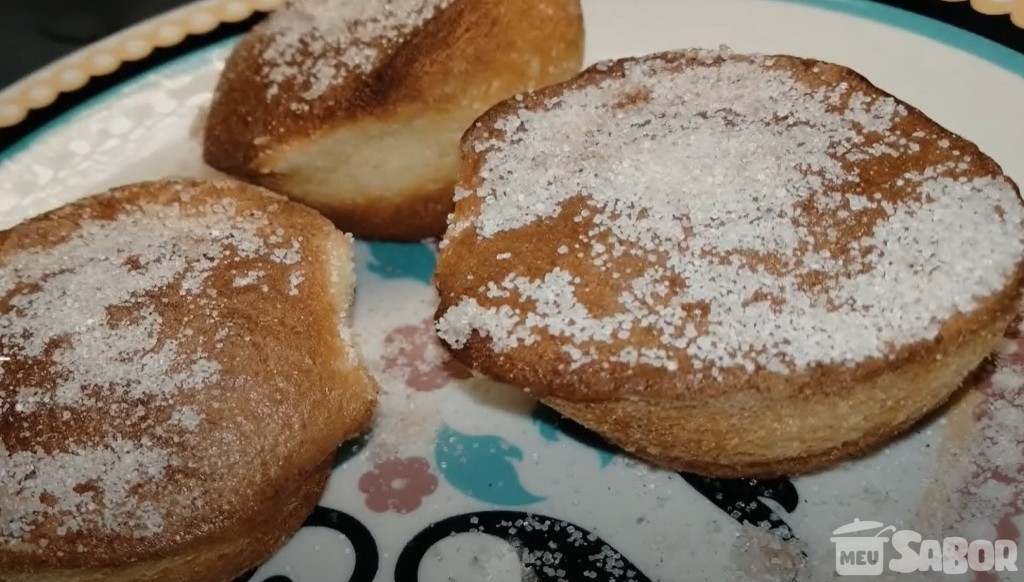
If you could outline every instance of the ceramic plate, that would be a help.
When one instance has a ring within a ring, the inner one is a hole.
[[[827,580],[837,576],[836,546],[893,549],[873,531],[833,541],[833,533],[856,519],[919,533],[924,539],[1017,540],[1024,516],[1024,345],[1008,336],[996,360],[951,406],[876,454],[817,475],[760,482],[712,480],[654,469],[623,454],[507,387],[473,379],[443,353],[432,332],[434,244],[360,244],[356,324],[360,345],[384,389],[376,427],[364,438],[341,449],[325,495],[306,525],[273,559],[244,578],[259,582],[558,580],[582,581]],[[585,0],[588,61],[683,47],[729,45],[736,50],[787,53],[846,64],[976,143],[1024,185],[1024,55],[949,25],[868,1],[668,0]],[[213,176],[201,163],[196,124],[234,40],[228,37],[140,73],[34,129],[7,148],[0,159],[0,226],[7,226],[86,194],[127,182],[173,175]],[[141,58],[164,34],[164,44],[213,28],[217,20],[242,20],[253,10],[205,2],[117,37],[118,46],[88,50],[5,94],[8,125],[88,80],[99,60],[109,72],[128,57]],[[1024,574],[991,572],[939,577],[945,579],[1024,580]],[[1023,3],[983,2],[1011,13]],[[895,580],[913,579],[912,575],[887,572]]]

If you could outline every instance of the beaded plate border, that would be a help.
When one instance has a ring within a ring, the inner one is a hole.
[[[31,111],[44,108],[54,103],[60,94],[75,91],[84,87],[93,78],[113,73],[126,63],[144,59],[157,49],[176,46],[190,36],[206,34],[227,23],[242,22],[257,12],[269,12],[283,5],[286,0],[200,0],[135,25],[88,46],[34,73],[0,92],[0,129],[14,126],[23,121]]]
[[[284,4],[287,0],[199,0],[129,28],[88,46],[40,70],[0,92],[0,129],[12,127],[25,120],[31,111],[45,108],[54,103],[61,94],[73,92],[86,86],[92,78],[116,72],[123,64],[144,59],[157,49],[178,45],[188,37],[206,34],[227,23],[241,22],[257,12],[270,12]],[[950,3],[969,2],[973,9],[985,15],[1000,16],[1009,15],[1011,23],[1024,30],[1024,0],[933,0]]]

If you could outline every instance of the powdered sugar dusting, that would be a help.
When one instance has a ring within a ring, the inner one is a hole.
[[[1005,177],[973,175],[966,155],[943,150],[939,162],[882,183],[874,173],[888,159],[913,160],[936,149],[926,137],[901,128],[908,110],[892,98],[875,96],[849,84],[806,83],[769,56],[733,57],[727,50],[682,52],[686,66],[662,55],[597,67],[610,73],[603,80],[499,116],[475,148],[485,159],[475,192],[460,192],[461,204],[479,204],[473,215],[453,223],[451,234],[473,229],[484,242],[518,229],[572,219],[572,234],[535,238],[545,257],[560,257],[546,275],[527,277],[512,272],[503,280],[483,281],[477,296],[460,299],[438,319],[438,334],[457,349],[476,333],[487,338],[494,350],[504,351],[550,338],[563,346],[569,369],[610,360],[717,377],[725,369],[801,370],[817,364],[855,364],[906,344],[935,337],[942,322],[1004,286],[1024,254],[1024,211],[1014,187]],[[596,276],[617,297],[616,309],[591,307],[583,297]],[[631,340],[658,348],[613,348]],[[584,274],[569,267],[574,259],[587,262]]]
[[[263,73],[270,85],[268,99],[279,95],[281,83],[298,82],[302,100],[316,100],[333,85],[342,82],[349,74],[367,72],[408,34],[450,4],[454,0],[296,0],[270,17],[264,32],[269,39],[261,55],[265,65]]]
[[[0,389],[0,421],[6,428],[0,447],[0,542],[16,542],[45,520],[61,535],[69,532],[94,531],[139,537],[160,532],[164,517],[160,509],[135,497],[139,487],[157,480],[177,465],[175,451],[187,447],[205,421],[201,408],[180,403],[197,401],[194,393],[220,381],[221,368],[217,358],[223,337],[201,338],[187,322],[215,319],[218,302],[208,280],[217,272],[228,270],[228,284],[253,275],[245,265],[279,251],[260,237],[268,219],[258,212],[237,210],[231,202],[212,202],[197,208],[193,199],[187,211],[176,202],[123,204],[116,219],[84,217],[63,240],[6,253],[0,264],[0,351],[3,357],[4,381]],[[80,428],[69,443],[66,436],[52,440],[66,421]],[[284,246],[285,262],[301,255],[301,247]],[[187,187],[174,186],[184,201],[193,193]],[[177,295],[182,303],[167,311],[168,298]],[[189,307],[184,321],[178,320],[181,304]],[[175,323],[168,327],[167,312]]]

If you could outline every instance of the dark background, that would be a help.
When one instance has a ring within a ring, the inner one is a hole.
[[[6,86],[42,66],[86,44],[127,26],[186,3],[189,0],[0,0],[0,59],[0,87]],[[949,3],[938,0],[879,0],[886,3],[925,14],[970,30],[1024,53],[1024,32],[1012,25],[1007,17],[984,16],[972,10],[966,2]]]
[[[0,88],[8,85],[50,62],[118,30],[189,2],[189,0],[0,0]],[[189,37],[178,46],[154,51],[147,59],[126,64],[112,74],[91,80],[83,89],[60,95],[53,105],[30,113],[27,119],[12,128],[0,129],[0,153],[15,144],[63,112],[148,69],[215,41],[243,33],[265,15],[257,14],[246,21],[224,25],[203,37]],[[936,19],[969,31],[1024,54],[1024,30],[1013,25],[1008,16],[987,16],[974,11],[966,1],[952,2],[937,0],[874,0]]]
[[[0,87],[6,86],[50,62],[110,33],[157,14],[187,3],[189,0],[0,0]]]

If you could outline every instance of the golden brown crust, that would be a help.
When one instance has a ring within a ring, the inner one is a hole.
[[[945,403],[983,359],[989,355],[1016,314],[1012,310],[961,342],[943,341],[933,360],[917,360],[851,387],[841,396],[827,391],[779,401],[768,397],[750,402],[741,393],[734,396],[739,402],[708,401],[696,403],[661,400],[617,400],[585,402],[554,398],[543,399],[546,404],[601,435],[623,449],[658,466],[718,478],[771,478],[815,472],[875,451]]]
[[[1004,291],[992,297],[970,314],[954,316],[947,321],[936,341],[916,343],[891,353],[885,358],[876,358],[852,367],[837,365],[827,366],[821,365],[807,372],[784,375],[759,370],[744,377],[734,376],[727,381],[704,384],[675,384],[657,371],[610,362],[596,384],[593,376],[564,373],[557,347],[549,344],[535,345],[523,350],[497,353],[484,337],[474,336],[460,349],[447,349],[470,368],[482,371],[495,380],[522,387],[538,398],[560,398],[582,403],[598,403],[631,400],[667,402],[680,400],[697,404],[711,402],[740,393],[756,394],[762,397],[789,401],[821,396],[842,396],[857,386],[876,379],[904,366],[926,364],[941,358],[944,351],[1017,314],[1024,287],[1024,265],[1016,270]],[[435,319],[455,305],[454,293],[442,292]],[[479,253],[458,257],[465,272],[472,272]]]
[[[293,167],[292,158],[306,156],[335,136],[366,122],[397,123],[430,116],[454,116],[464,123],[450,136],[448,127],[428,137],[435,143],[451,143],[451,157],[457,157],[458,135],[484,109],[515,93],[565,79],[578,72],[582,62],[584,39],[582,12],[578,0],[542,0],[535,2],[454,0],[421,25],[397,39],[376,39],[377,58],[369,71],[355,71],[330,84],[312,100],[301,96],[307,92],[309,79],[289,78],[273,83],[274,98],[268,97],[267,63],[264,55],[274,34],[272,25],[260,25],[240,42],[228,60],[213,99],[204,137],[205,162],[220,170],[322,208],[354,211],[358,217],[349,218],[340,212],[333,213],[336,224],[362,238],[424,238],[443,235],[443,221],[452,206],[431,203],[438,191],[437,180],[448,186],[455,182],[452,170],[443,163],[432,173],[414,167],[417,176],[424,171],[428,175],[404,185],[398,192],[356,188],[349,184],[315,180],[322,170]],[[399,222],[387,224],[377,216],[368,225],[360,219],[380,211],[383,203]],[[340,62],[349,45],[327,43],[322,52]],[[376,171],[368,167],[350,168],[352,174]],[[386,157],[400,155],[385,148],[377,156]],[[336,165],[345,170],[348,159],[334,159]],[[299,48],[298,53],[314,59],[308,48]],[[426,209],[432,213],[428,218],[415,213]],[[401,201],[390,204],[385,200],[396,197]],[[421,166],[436,161],[415,161]],[[403,204],[410,211],[398,213]]]
[[[934,341],[905,346],[883,358],[872,358],[850,368],[841,364],[815,366],[803,374],[776,374],[760,368],[754,372],[736,371],[719,382],[687,383],[685,375],[604,361],[596,363],[592,372],[601,379],[596,383],[588,368],[566,375],[566,356],[555,342],[544,342],[498,354],[486,339],[474,334],[463,347],[452,351],[463,361],[505,382],[527,387],[536,397],[557,396],[580,401],[614,399],[620,397],[714,399],[739,391],[771,392],[781,399],[836,392],[912,362],[929,361],[937,354]],[[559,256],[551,245],[530,245],[534,241],[563,236],[568,240],[582,228],[573,222],[583,204],[573,199],[553,221],[530,225],[486,238],[478,237],[472,228],[447,233],[434,278],[440,297],[438,317],[466,297],[484,298],[479,288],[488,281],[501,281],[513,263],[517,273],[527,277],[543,276],[556,263],[575,273],[593,270],[589,257]],[[480,183],[479,173],[487,155],[476,148],[501,134],[493,125],[515,111],[539,107],[548,99],[595,84],[611,76],[622,75],[622,67],[634,58],[593,65],[573,79],[529,94],[523,101],[507,100],[490,109],[465,133],[462,144],[463,159],[458,186],[472,192]],[[953,316],[944,324],[939,337],[960,340],[1016,308],[1019,290],[1024,283],[1024,257],[1002,291],[972,313]],[[819,61],[780,55],[767,55],[814,86],[847,83],[852,89],[871,94],[891,96],[851,69]],[[925,127],[950,142],[949,148],[970,156],[973,161],[967,176],[1003,175],[1001,167],[971,142],[943,128],[915,108],[896,99],[910,111],[901,121],[909,132]],[[885,186],[911,170],[927,168],[932,161],[923,155],[912,161],[906,157],[872,161],[872,173],[883,194]],[[451,224],[463,223],[479,211],[480,199],[469,198],[457,204]],[[496,255],[514,250],[515,262],[495,261]],[[608,284],[607,277],[592,272],[593,280]],[[675,57],[685,67],[686,57]],[[830,245],[840,248],[842,239]],[[462,252],[471,244],[472,252]]]
[[[63,403],[48,400],[33,409],[20,408],[29,387],[55,391],[66,374],[55,360],[32,358],[8,337],[4,338],[4,381],[0,388],[0,461],[12,462],[9,456],[41,448],[47,455],[81,449],[86,457],[120,439],[139,452],[159,457],[160,478],[138,480],[126,499],[152,517],[155,528],[139,535],[88,514],[45,512],[41,521],[22,516],[28,529],[20,543],[0,542],[0,571],[27,574],[53,569],[90,571],[201,554],[214,542],[221,543],[254,525],[252,547],[231,546],[246,561],[281,539],[277,528],[307,509],[323,462],[340,443],[368,427],[375,407],[377,387],[344,334],[354,285],[351,242],[318,213],[262,189],[232,181],[167,180],[129,185],[68,205],[18,225],[0,235],[0,280],[23,273],[25,253],[45,253],[91,229],[110,229],[98,239],[112,241],[110,261],[127,255],[124,265],[145,271],[168,261],[185,261],[175,279],[144,281],[146,290],[106,307],[108,327],[90,328],[73,337],[79,351],[104,345],[120,324],[142,339],[135,357],[110,362],[140,384],[102,390],[83,384],[83,396]],[[100,302],[118,292],[132,273],[110,267],[108,280],[92,282]],[[86,247],[63,259],[72,273],[78,266],[102,275],[107,270]],[[180,383],[149,371],[156,353],[175,355],[171,375],[185,373]],[[159,323],[153,344],[148,345],[139,298]],[[271,517],[269,509],[287,502],[289,494],[300,496],[293,515]],[[11,301],[32,288],[20,286],[0,297],[0,313],[13,314]],[[188,362],[199,362],[216,374],[182,372]],[[146,248],[146,239],[172,241],[177,250],[154,243]],[[70,296],[92,310],[88,293]],[[39,463],[62,466],[50,456],[42,456]],[[108,480],[113,486],[128,478],[120,474]],[[48,490],[57,486],[43,481],[32,486]],[[221,556],[227,568],[236,558]]]
[[[678,371],[615,361],[607,356],[629,346],[655,349],[663,347],[655,337],[608,342],[608,352],[598,345],[599,358],[573,367],[562,340],[541,334],[537,341],[498,350],[491,339],[474,332],[449,350],[463,363],[497,380],[519,386],[619,445],[659,465],[717,476],[763,476],[810,471],[865,452],[891,438],[947,399],[964,377],[989,353],[1017,310],[1024,284],[1024,257],[1020,257],[1003,287],[970,310],[945,319],[936,338],[898,346],[882,356],[863,359],[853,365],[816,363],[801,371],[772,371],[764,367],[721,369],[717,379],[695,373],[685,354],[680,354]],[[489,283],[501,284],[511,270],[528,281],[541,279],[555,266],[582,279],[575,288],[583,303],[596,313],[615,305],[620,287],[603,268],[596,268],[585,246],[582,254],[555,252],[560,243],[583,242],[592,223],[579,217],[588,206],[582,197],[570,198],[553,217],[481,237],[474,226],[484,201],[472,194],[482,186],[481,173],[493,143],[506,139],[501,124],[520,110],[542,111],[563,96],[626,75],[628,66],[652,58],[678,68],[708,64],[692,53],[679,52],[597,64],[570,81],[533,92],[520,101],[508,100],[493,107],[464,135],[458,187],[470,194],[458,201],[439,258],[434,280],[441,300],[435,316],[439,320],[469,298],[488,306],[507,305],[527,313],[532,303],[498,298],[484,290]],[[923,147],[917,154],[844,162],[860,171],[862,189],[897,204],[901,195],[893,185],[909,172],[922,172],[955,155],[971,162],[958,168],[956,176],[966,179],[1004,175],[998,164],[965,139],[946,130],[914,108],[894,98],[907,111],[894,125],[901,135],[926,134],[932,142],[948,141],[947,148]],[[842,66],[781,55],[763,56],[769,67],[784,69],[809,87],[829,89],[845,83],[849,94],[859,92],[874,98],[893,97],[857,73]],[[838,257],[870,227],[852,222],[835,227],[836,239],[823,246]],[[780,447],[778,433],[790,430],[790,447]],[[631,267],[628,253],[613,263],[616,268]],[[645,96],[636,92],[623,106],[643,103]],[[766,268],[776,267],[769,257]]]
[[[339,230],[350,233],[364,240],[384,240],[398,242],[417,242],[444,232],[447,227],[447,217],[452,209],[452,186],[445,186],[432,191],[420,190],[397,197],[384,197],[362,201],[340,199],[318,202],[308,200],[302,201],[332,221]],[[272,182],[274,178],[267,177]]]
[[[329,457],[310,473],[293,475],[291,484],[266,505],[252,509],[237,529],[218,532],[189,546],[178,548],[172,555],[158,556],[117,567],[82,567],[78,568],[46,567],[19,572],[13,571],[0,573],[0,582],[226,582],[237,578],[270,558],[293,536],[316,506],[322,495],[332,471],[333,459]]]

